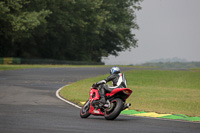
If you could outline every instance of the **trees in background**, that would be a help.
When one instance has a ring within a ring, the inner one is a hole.
[[[127,49],[131,47],[136,47],[137,41],[131,30],[138,29],[136,22],[135,10],[139,10],[140,8],[139,4],[141,0],[74,0],[47,0],[43,1],[39,0],[2,0],[0,3],[0,57],[41,58],[87,61],[93,61],[100,62],[102,56],[115,55],[119,52]]]
[[[26,8],[30,5],[31,1],[21,0],[4,0],[0,2],[0,52],[0,56],[2,57],[11,56],[18,57],[20,56],[27,57],[25,53],[26,53],[27,49],[23,46],[26,45],[31,47],[28,48],[32,49],[30,44],[31,43],[24,44],[24,40],[29,39],[30,39],[35,28],[42,24],[42,23],[46,23],[46,19],[45,18],[49,15],[50,15],[51,11],[43,9],[38,10]]]

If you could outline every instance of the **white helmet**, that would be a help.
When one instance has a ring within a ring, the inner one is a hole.
[[[116,74],[120,73],[120,71],[119,67],[115,67],[117,66],[113,67],[110,69],[110,74]]]

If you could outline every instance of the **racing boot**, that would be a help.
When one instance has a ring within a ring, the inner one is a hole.
[[[106,102],[106,101],[105,97],[100,96],[102,97],[98,100],[93,101],[92,104],[93,106],[97,106],[96,105],[100,107],[102,107]]]
[[[103,104],[107,103],[106,102],[105,96],[101,96],[101,98],[98,102],[102,103]]]
[[[102,95],[100,100],[98,100],[99,105],[100,109],[106,102],[106,101],[105,97],[102,97]]]

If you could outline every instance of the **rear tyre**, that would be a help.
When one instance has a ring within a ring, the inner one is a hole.
[[[89,110],[90,108],[90,100],[88,100],[83,106],[81,109],[80,114],[81,119],[82,118],[86,118],[90,116]]]
[[[121,99],[117,98],[113,100],[112,99],[110,106],[110,107],[105,110],[104,115],[105,119],[110,120],[114,120],[117,116],[118,118],[118,116],[122,110],[123,108],[123,101]]]

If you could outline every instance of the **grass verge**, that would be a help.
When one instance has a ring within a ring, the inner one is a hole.
[[[103,67],[103,65],[0,65],[0,70],[10,70],[23,69],[38,68],[58,68],[73,67]]]
[[[109,65],[104,66],[106,65],[0,65],[0,70],[10,70],[23,69],[38,68],[58,68],[73,67],[113,67]],[[118,67],[127,67],[142,68],[149,68],[151,67],[139,66],[125,66],[123,65]]]
[[[132,103],[131,109],[140,111],[141,110],[149,112],[152,111],[161,113],[178,114],[184,114],[190,116],[200,116],[200,71],[171,71],[149,70],[134,70],[130,71],[126,71],[125,73],[128,83],[128,87],[132,89],[133,93],[126,102]],[[90,86],[94,83],[107,77],[109,75],[103,75],[101,76],[87,79],[76,82],[64,88],[60,91],[60,95],[65,98],[69,100],[78,104],[82,101],[86,101],[89,97]]]

